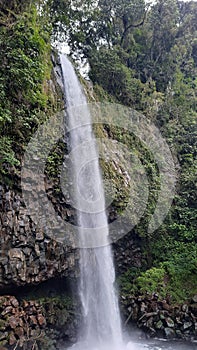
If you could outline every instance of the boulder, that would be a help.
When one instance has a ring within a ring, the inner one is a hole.
[[[168,327],[167,327],[165,328],[164,329],[165,335],[167,339],[171,339],[175,338],[175,333],[173,329]]]

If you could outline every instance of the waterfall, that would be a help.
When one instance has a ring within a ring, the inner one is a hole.
[[[80,273],[79,294],[82,306],[83,318],[83,323],[81,329],[79,342],[76,346],[77,349],[114,349],[121,349],[122,339],[121,323],[118,304],[118,300],[114,286],[115,276],[111,247],[108,243],[108,225],[105,210],[105,203],[102,179],[99,167],[99,162],[95,139],[92,130],[91,117],[86,98],[78,80],[72,65],[66,56],[60,55],[64,82],[65,96],[67,111],[67,122],[69,131],[69,144],[72,155],[72,161],[73,185],[76,198],[79,241],[81,246],[80,253]],[[81,159],[85,159],[84,166],[81,168]],[[86,204],[86,210],[84,210],[84,200]],[[99,208],[94,207],[96,202]],[[97,233],[99,231],[99,241]],[[82,108],[74,109],[79,106]]]

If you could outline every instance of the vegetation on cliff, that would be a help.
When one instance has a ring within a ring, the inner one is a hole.
[[[169,293],[174,301],[183,301],[197,292],[196,278],[197,268],[197,240],[196,235],[197,211],[196,207],[197,135],[196,93],[197,89],[197,44],[196,40],[197,26],[197,3],[193,1],[187,2],[172,0],[159,0],[151,6],[142,0],[138,1],[99,1],[97,7],[92,0],[81,2],[79,7],[73,0],[72,3],[53,0],[51,15],[55,22],[59,8],[61,10],[61,19],[65,16],[64,21],[59,23],[58,29],[64,32],[74,57],[77,52],[88,59],[90,66],[89,75],[101,97],[104,97],[103,91],[115,101],[131,107],[141,112],[158,126],[178,160],[177,164],[178,174],[176,193],[171,210],[163,225],[153,234],[147,234],[147,228],[148,220],[157,200],[159,176],[151,155],[141,149],[147,173],[152,181],[150,186],[149,207],[142,221],[134,230],[143,240],[143,249],[145,260],[141,269],[132,274],[132,267],[122,279],[124,292],[129,293],[140,291],[158,292],[163,298]],[[111,130],[111,137],[126,143],[132,143],[132,136],[122,135],[120,130]]]
[[[185,2],[174,0],[158,0],[151,6],[143,0],[122,0],[99,1],[96,7],[93,0],[75,1],[56,0],[40,1],[2,1],[0,15],[0,134],[0,173],[4,180],[8,182],[10,169],[19,169],[19,162],[29,139],[39,124],[43,122],[57,106],[53,99],[48,82],[51,72],[50,54],[51,50],[50,39],[66,40],[70,46],[72,56],[80,55],[88,60],[90,67],[89,76],[94,85],[97,99],[114,101],[133,108],[142,113],[158,126],[178,160],[177,164],[178,174],[176,193],[171,209],[163,225],[153,234],[147,234],[148,220],[155,207],[158,189],[159,175],[153,158],[132,135],[122,135],[121,130],[112,129],[108,136],[124,142],[132,148],[133,144],[137,147],[150,181],[149,206],[141,222],[134,230],[141,239],[144,259],[142,267],[136,270],[131,267],[120,279],[123,293],[130,294],[140,292],[156,292],[164,298],[168,293],[174,301],[182,302],[197,293],[196,275],[197,271],[197,238],[196,234],[197,214],[196,199],[197,187],[196,179],[197,169],[197,116],[196,112],[197,72],[197,3],[193,1]],[[49,160],[50,172],[55,176]]]
[[[47,112],[56,107],[52,105],[52,94],[48,82],[50,78],[52,66],[50,56],[51,48],[50,44],[51,26],[46,20],[45,15],[39,12],[38,15],[38,3],[30,1],[2,1],[0,15],[0,98],[0,151],[1,155],[0,164],[0,177],[4,176],[4,182],[9,168],[20,165],[20,158],[24,151],[24,148],[39,123],[46,119]]]

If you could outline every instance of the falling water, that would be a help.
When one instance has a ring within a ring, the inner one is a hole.
[[[77,349],[113,349],[113,350],[122,348],[122,338],[121,325],[118,302],[114,286],[115,275],[111,248],[108,242],[108,225],[105,210],[105,204],[103,187],[101,174],[99,168],[98,154],[91,124],[91,118],[86,99],[72,65],[65,55],[61,55],[61,62],[64,81],[65,95],[68,119],[68,123],[70,146],[70,150],[72,154],[72,171],[74,180],[73,182],[77,205],[78,227],[80,246],[80,278],[79,293],[82,305],[83,313],[83,323],[80,336],[80,342],[76,346]],[[84,165],[81,167],[81,159],[84,159]],[[81,106],[81,108],[74,109],[77,106]]]

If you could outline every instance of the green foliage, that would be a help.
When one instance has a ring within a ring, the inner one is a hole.
[[[169,225],[169,229],[171,232],[175,240],[177,240],[184,243],[195,241],[196,237],[196,233],[194,228],[190,228],[185,225],[178,223],[174,222],[173,224]]]
[[[136,279],[135,284],[135,288],[138,288],[141,294],[146,292],[151,293],[158,293],[162,296],[164,296],[165,292],[164,294],[165,287],[164,284],[164,280],[166,272],[165,272],[164,268],[161,267],[161,268],[152,267],[152,268],[148,270],[145,272],[141,273],[141,275]]]
[[[89,60],[91,68],[90,77],[93,81],[99,85],[110,94],[112,94],[119,101],[127,105],[139,107],[140,99],[142,91],[142,85],[140,80],[136,79],[132,70],[125,66],[124,61],[125,57],[121,57],[122,52],[121,48],[117,47],[116,46],[113,50],[109,50],[104,47],[97,51],[93,52]]]
[[[45,168],[45,172],[50,179],[54,181],[57,180],[57,176],[59,179],[60,175],[61,168],[64,158],[64,156],[66,152],[66,148],[64,143],[62,142],[64,141],[59,141],[51,151],[48,157],[47,156],[47,160]]]
[[[169,256],[167,261],[163,262],[162,265],[165,269],[167,273],[169,280],[167,287],[167,291],[171,296],[173,301],[183,302],[191,297],[196,294],[197,290],[196,282],[197,266],[197,244],[190,243],[186,244],[183,242],[174,242],[174,247],[171,252],[171,256]]]
[[[40,298],[36,298],[36,299],[46,310],[47,313],[47,309],[51,306],[54,308],[57,307],[61,309],[65,309],[64,308],[68,310],[72,308],[73,307],[73,303],[72,299],[68,296],[66,295],[64,295],[60,296],[48,297]]]
[[[109,129],[112,137],[132,148],[135,147],[149,179],[149,204],[142,220],[135,230],[143,240],[143,252],[146,262],[143,267],[146,271],[138,271],[136,276],[132,276],[131,270],[120,278],[120,284],[124,293],[134,293],[138,291],[151,293],[156,292],[163,297],[167,294],[171,295],[173,302],[182,302],[196,293],[196,251],[197,247],[196,234],[197,213],[196,204],[197,200],[196,181],[197,165],[196,161],[197,150],[196,105],[197,99],[196,76],[197,72],[196,59],[196,21],[197,5],[193,2],[184,4],[173,0],[164,1],[158,0],[148,13],[143,25],[136,28],[131,26],[120,45],[121,31],[121,19],[115,11],[112,26],[116,25],[117,35],[115,40],[112,27],[106,44],[95,46],[90,44],[88,51],[90,66],[90,77],[96,85],[97,91],[99,86],[110,95],[114,96],[115,100],[142,111],[159,127],[163,135],[177,157],[177,170],[178,174],[177,185],[177,191],[168,217],[163,225],[157,231],[152,234],[147,233],[147,228],[150,217],[154,211],[159,191],[159,177],[158,170],[151,155],[133,138],[123,133],[119,130]],[[123,14],[128,4],[126,0],[119,5],[119,14]],[[119,198],[123,210],[126,198]],[[112,1],[112,8],[116,8],[116,1]],[[141,3],[141,15],[144,9]],[[82,47],[86,47],[85,41]]]
[[[17,2],[16,5],[17,17],[12,18],[12,24],[8,25],[0,26],[0,88],[1,92],[0,97],[0,147],[3,155],[0,165],[0,174],[5,173],[5,169],[9,169],[4,163],[12,166],[18,164],[16,157],[15,152],[22,153],[22,144],[26,143],[38,124],[45,118],[44,114],[50,105],[50,96],[45,85],[45,81],[50,78],[51,67],[50,58],[50,39],[49,32],[43,31],[42,23],[37,12],[36,6],[31,6],[27,12],[23,12],[25,7],[21,6],[17,7]]]
[[[137,290],[136,285],[136,279],[139,275],[141,270],[138,268],[132,267],[129,269],[123,274],[119,276],[117,281],[120,288],[121,288],[121,292],[125,295],[129,295],[133,293]]]
[[[189,243],[185,244],[184,242],[175,241],[170,245],[170,239],[166,239],[169,245],[165,248],[165,252],[161,252],[161,256],[164,260],[163,262],[159,262],[157,267],[153,266],[153,267],[143,272],[139,269],[130,269],[118,278],[121,291],[124,295],[133,295],[137,293],[143,294],[148,293],[150,294],[157,293],[160,298],[170,297],[172,303],[182,303],[188,300],[197,293],[196,279],[197,267],[197,245]],[[162,258],[156,257],[159,261]],[[160,241],[160,249],[162,249],[161,245]]]
[[[12,149],[12,142],[8,137],[4,136],[0,138],[0,152],[1,156],[0,161],[0,169],[2,169],[2,173],[6,173],[6,168],[2,165],[6,164],[10,166],[12,166],[19,165],[20,163],[16,158],[13,150]]]

